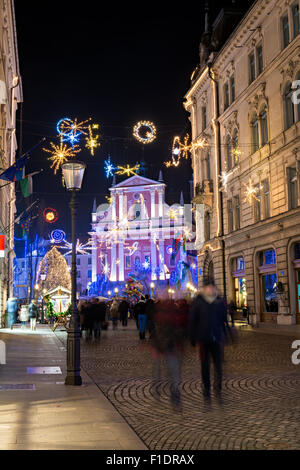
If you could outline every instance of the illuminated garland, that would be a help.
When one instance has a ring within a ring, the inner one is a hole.
[[[148,121],[140,121],[134,126],[133,131],[133,135],[140,143],[145,144],[149,144],[153,142],[156,138],[156,128],[154,124],[152,122]],[[149,130],[145,132],[145,135],[141,135],[141,128],[147,129]]]

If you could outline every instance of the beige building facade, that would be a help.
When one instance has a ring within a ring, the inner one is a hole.
[[[213,276],[219,289],[241,309],[248,306],[252,323],[269,322],[280,324],[300,324],[300,104],[294,103],[295,80],[300,79],[300,32],[299,1],[276,0],[257,0],[218,50],[209,49],[208,37],[216,45],[216,35],[222,20],[222,11],[212,27],[212,31],[204,33],[200,47],[200,64],[193,73],[191,87],[185,97],[184,106],[190,114],[193,143],[205,138],[206,146],[194,151],[192,157],[194,180],[194,198],[200,286],[204,276]]]
[[[12,0],[0,0],[0,169],[1,173],[15,162],[17,146],[16,131],[16,112],[19,104],[22,100],[22,90],[21,79],[19,70],[15,20],[14,3]],[[0,312],[2,320],[5,311],[7,298],[12,295],[12,284],[13,280],[12,269],[14,253],[14,221],[16,209],[15,200],[15,184],[6,184],[5,180],[0,180],[0,233],[5,235],[5,253],[3,258],[0,258]]]

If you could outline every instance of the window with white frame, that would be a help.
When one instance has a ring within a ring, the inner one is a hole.
[[[266,104],[264,104],[261,109],[260,112],[260,120],[261,140],[261,146],[264,146],[268,141],[268,127],[267,112],[267,108]]]
[[[284,102],[284,113],[285,129],[289,128],[294,124],[295,120],[294,105],[292,101],[292,95],[293,93],[292,86],[291,82],[289,82],[285,85],[284,92],[283,100]]]
[[[256,112],[252,115],[251,124],[250,122],[251,128],[251,147],[252,153],[256,152],[258,150],[259,146],[259,136],[258,117]]]

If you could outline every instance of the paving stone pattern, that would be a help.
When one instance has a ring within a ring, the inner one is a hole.
[[[146,340],[143,344],[139,339],[132,321],[127,329],[120,328],[116,331],[109,330],[103,333],[101,341],[81,339],[82,366],[89,375],[147,446],[150,450],[243,449],[300,449],[300,366],[292,365],[291,358],[293,337],[280,335],[258,333],[248,330],[239,332],[238,344],[225,346],[223,401],[221,406],[213,396],[210,407],[204,403],[197,350],[188,345],[185,350],[181,388],[183,405],[182,413],[174,411],[169,400],[169,383],[166,377],[158,384],[154,384],[152,379],[153,359],[150,345]],[[62,342],[66,342],[66,332],[57,331],[57,335]]]

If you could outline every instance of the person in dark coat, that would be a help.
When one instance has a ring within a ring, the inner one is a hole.
[[[94,337],[100,339],[101,335],[102,324],[105,320],[106,314],[106,306],[105,302],[99,300],[95,303],[93,315],[94,317]]]
[[[122,326],[125,327],[127,326],[128,317],[129,303],[124,299],[120,302],[118,311],[120,315],[120,321],[122,322]]]
[[[149,333],[150,337],[154,327],[154,319],[155,305],[154,300],[149,297],[149,295],[145,295],[145,311],[147,318],[147,326]]]
[[[213,360],[215,373],[214,389],[217,397],[221,398],[222,380],[222,372],[223,344],[224,334],[228,326],[226,311],[226,306],[223,300],[217,296],[215,284],[212,280],[208,279],[204,281],[204,287],[202,293],[198,295],[192,305],[189,320],[189,334],[192,345],[199,344],[199,352],[201,364],[202,378],[204,388],[203,392],[205,398],[209,399],[211,386],[210,379],[210,357]]]
[[[139,335],[141,340],[145,339],[146,327],[147,323],[146,306],[145,297],[142,296],[138,303],[137,302],[136,311],[138,319],[139,333]]]

